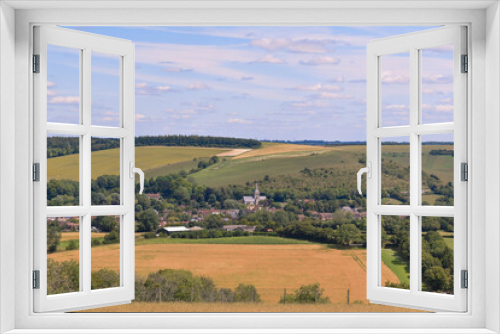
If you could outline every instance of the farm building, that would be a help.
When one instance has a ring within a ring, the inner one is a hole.
[[[165,230],[170,236],[172,233],[181,232],[188,232],[191,230],[183,226],[174,226],[170,227],[163,227],[164,232]]]
[[[254,232],[256,228],[256,226],[240,225],[224,225],[223,228],[226,231],[236,231],[238,230],[246,232]]]

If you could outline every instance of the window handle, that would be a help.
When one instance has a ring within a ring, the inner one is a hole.
[[[130,178],[133,179],[134,179],[136,173],[139,174],[140,180],[140,187],[139,194],[142,194],[144,189],[144,172],[139,168],[134,167],[134,162],[130,162],[129,164]]]
[[[357,173],[357,188],[360,195],[362,195],[361,184],[362,179],[362,175],[363,173],[367,173],[367,176],[370,180],[371,176],[371,162],[367,162],[367,167],[361,168]]]

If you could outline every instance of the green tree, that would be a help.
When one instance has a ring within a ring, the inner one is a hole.
[[[149,232],[156,231],[158,227],[159,219],[158,215],[151,209],[147,209],[139,214],[137,219],[138,227],[138,231],[141,232]]]
[[[340,244],[346,246],[350,245],[354,240],[358,239],[361,235],[361,233],[359,229],[353,224],[343,224],[345,225],[341,225],[337,231],[336,236],[336,240],[337,244]]]
[[[260,302],[261,300],[260,296],[257,292],[257,290],[254,285],[251,285],[239,284],[237,288],[235,289],[234,294],[234,301],[237,302]]]
[[[47,252],[51,253],[56,251],[59,244],[62,236],[61,232],[61,228],[58,224],[57,221],[52,221],[48,224],[47,229]]]

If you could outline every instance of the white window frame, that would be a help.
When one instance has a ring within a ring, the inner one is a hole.
[[[33,184],[34,217],[33,221],[34,239],[34,269],[39,271],[40,284],[38,289],[34,290],[34,312],[45,312],[61,310],[67,311],[127,303],[134,299],[135,291],[135,260],[134,256],[135,230],[135,176],[133,172],[135,153],[134,141],[135,129],[135,81],[134,45],[131,41],[58,27],[36,26],[34,30],[34,53],[39,55],[39,73],[33,76],[34,92],[34,162],[39,164],[39,181]],[[52,295],[47,295],[47,248],[46,244],[47,226],[46,222],[48,217],[67,217],[76,215],[80,220],[79,247],[79,291]],[[54,45],[79,50],[80,72],[79,81],[80,115],[78,124],[67,124],[47,122],[47,92],[48,60],[47,45]],[[47,206],[47,137],[48,133],[59,135],[73,135],[79,137],[79,164],[80,202],[78,206]],[[91,290],[91,217],[98,216],[120,216],[120,264],[119,268],[120,286],[111,288]],[[91,61],[93,52],[115,56],[119,61],[119,103],[120,107],[119,114],[120,122],[118,127],[92,126],[91,114],[92,68]],[[91,204],[91,140],[92,136],[104,136],[120,139],[120,205],[105,205],[96,206]]]
[[[0,315],[4,321],[0,330],[16,329],[16,333],[34,333],[38,329],[62,329],[65,334],[82,328],[97,333],[111,330],[144,333],[147,328],[173,333],[179,328],[186,328],[198,333],[204,330],[215,332],[239,332],[234,328],[253,328],[255,332],[278,332],[286,328],[302,333],[311,332],[342,332],[342,328],[350,328],[349,333],[395,333],[416,332],[411,328],[428,333],[488,333],[500,331],[499,310],[500,263],[497,256],[485,267],[485,254],[499,254],[500,234],[498,223],[500,216],[500,176],[498,172],[500,140],[498,133],[500,100],[498,92],[500,88],[500,24],[498,4],[491,2],[451,2],[437,0],[433,2],[404,1],[406,3],[371,2],[369,7],[363,2],[312,3],[306,1],[226,4],[210,1],[203,4],[206,8],[194,8],[176,2],[161,4],[145,1],[141,4],[123,1],[123,6],[141,7],[145,10],[127,9],[101,10],[106,6],[112,7],[117,5],[107,1],[66,3],[40,1],[36,3],[11,1],[1,4],[0,28],[0,39],[3,54],[0,54],[0,68],[10,75],[0,79],[2,97],[1,118],[15,128],[15,146],[5,142],[4,132],[0,132],[2,137],[0,158],[15,158],[15,182],[10,182],[12,165],[4,165],[5,160],[0,160],[1,206],[5,209],[5,199],[15,186],[15,227],[9,226],[2,220],[0,260],[2,270]],[[469,251],[468,262],[470,286],[468,290],[469,307],[467,313],[401,314],[137,314],[33,314],[31,279],[32,259],[31,255],[32,185],[30,180],[32,148],[30,144],[32,140],[32,77],[29,71],[32,40],[32,26],[36,24],[80,25],[355,25],[402,25],[466,24],[469,28],[469,55],[471,60],[469,82],[469,131],[472,135],[468,144],[470,155],[469,211]],[[15,25],[12,19],[13,11],[9,5],[29,8],[15,12]],[[15,120],[4,109],[15,106]],[[15,228],[15,240],[2,232],[12,232]],[[15,64],[15,77],[7,69]],[[41,10],[40,8],[56,9],[62,6],[71,7],[57,10]],[[9,80],[15,80],[15,88],[8,86]],[[163,6],[168,8],[147,10],[151,7]],[[4,184],[12,185],[11,189],[5,191]],[[15,30],[15,45],[12,39],[12,30]],[[5,93],[15,93],[15,100]],[[486,171],[491,173],[486,184]],[[487,216],[485,203],[490,205]],[[140,331],[129,330],[141,326]],[[486,142],[485,131],[490,136]]]
[[[461,180],[461,163],[467,163],[467,73],[461,73],[461,55],[466,55],[466,26],[448,26],[374,40],[367,45],[367,163],[371,170],[371,177],[367,182],[367,298],[372,302],[390,305],[408,305],[426,310],[443,310],[464,312],[467,308],[466,300],[467,290],[461,287],[461,270],[467,270],[466,228],[467,224],[467,182]],[[442,45],[453,45],[453,73],[454,121],[446,123],[422,124],[421,91],[421,50]],[[435,293],[422,291],[422,271],[421,264],[422,246],[421,241],[422,237],[421,218],[426,217],[454,217],[454,294]],[[421,135],[454,133],[454,206],[422,206],[422,148]],[[382,216],[409,216],[410,226],[410,285],[409,290],[385,287],[381,279],[381,242]],[[382,115],[381,60],[384,56],[407,52],[409,56],[409,122],[407,126],[382,127]],[[381,199],[382,185],[382,140],[405,136],[409,138],[410,170],[410,205],[382,205]]]

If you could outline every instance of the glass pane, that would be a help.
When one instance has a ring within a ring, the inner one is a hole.
[[[453,82],[454,78],[454,55],[453,44],[443,46],[420,50],[421,60],[421,111],[423,124],[430,123],[453,122],[454,118]]]
[[[91,172],[92,176],[92,205],[120,205],[120,139],[114,138],[110,138],[92,137],[91,142],[92,156],[91,154],[92,168]]]
[[[51,45],[47,45],[47,122],[79,124],[80,120],[80,56],[81,50],[65,47]]]
[[[410,187],[409,183],[410,177],[410,152],[409,137],[394,137],[390,138],[383,138],[381,141],[381,205],[409,205],[410,198],[409,193]]]
[[[118,127],[120,126],[120,98],[121,87],[120,83],[121,79],[121,56],[92,52],[91,57],[92,70],[91,74],[92,82],[91,93],[92,97],[91,116],[91,125]]]
[[[80,161],[79,157],[80,145],[80,140],[79,136],[67,135],[58,135],[49,133],[47,136],[47,206],[75,206],[80,205],[79,186],[79,181],[80,171],[79,165]]]
[[[453,218],[434,217],[422,217],[422,291],[436,292],[450,294],[454,294],[454,222]]]
[[[55,218],[47,218],[47,294],[49,295],[66,293],[80,291],[79,280],[79,259],[80,255],[79,246],[79,241],[80,237],[79,230],[80,217],[59,217]]]
[[[381,286],[405,289],[410,289],[410,273],[409,269],[410,257],[410,220],[408,216],[381,216],[381,222],[382,226],[381,233],[381,277]]]
[[[92,229],[91,238],[91,272],[92,270],[91,287],[94,290],[120,286],[120,228],[121,216],[93,216],[91,222]]]
[[[380,72],[381,90],[380,94],[381,98],[381,127],[402,126],[410,124],[409,116],[410,90],[409,76],[410,68],[410,55],[408,51],[404,53],[380,56]]]
[[[421,135],[422,147],[422,205],[453,206],[454,202],[454,138],[453,134],[439,134],[435,135]]]

